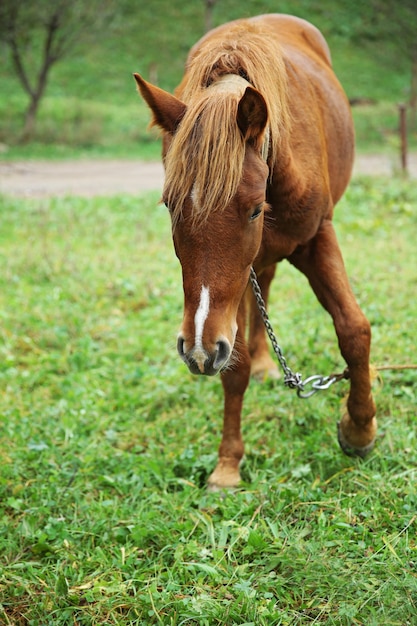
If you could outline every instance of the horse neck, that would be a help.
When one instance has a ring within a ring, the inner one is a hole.
[[[288,138],[283,138],[280,146],[280,150],[270,172],[269,182],[269,186],[274,188],[275,192],[288,201],[291,199],[291,203],[296,202],[305,195],[307,188],[311,182],[304,172],[304,168],[299,164],[292,149]]]

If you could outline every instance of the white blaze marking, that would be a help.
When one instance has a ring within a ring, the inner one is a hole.
[[[196,211],[199,211],[198,194],[199,196],[199,188],[197,183],[194,183],[191,193],[191,199],[194,205]]]
[[[202,368],[207,357],[207,354],[203,347],[202,339],[205,322],[208,316],[210,305],[210,296],[208,287],[202,286],[199,305],[194,317],[195,331],[195,349],[193,353],[193,357],[198,364]]]

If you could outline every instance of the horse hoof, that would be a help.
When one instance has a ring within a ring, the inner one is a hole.
[[[251,377],[260,382],[263,382],[267,380],[277,380],[281,378],[281,374],[276,363],[272,359],[268,358],[269,359],[264,359],[256,360],[252,361],[251,368]]]
[[[342,425],[342,421],[337,423],[337,435],[339,444],[341,449],[347,456],[365,458],[372,450],[374,446],[375,442],[376,426],[376,421],[373,417],[371,430],[372,436],[369,442],[364,445],[354,444],[349,442],[346,438],[343,432]]]
[[[225,497],[227,493],[233,493],[237,488],[238,487],[228,486],[220,486],[216,484],[212,483],[208,483],[207,486],[207,492],[210,493],[216,493],[220,495],[221,499]]]
[[[234,467],[229,466],[223,462],[221,460],[218,465],[208,479],[208,489],[210,492],[214,492],[233,489],[239,486],[241,480],[238,466],[236,469],[236,462],[234,462]]]

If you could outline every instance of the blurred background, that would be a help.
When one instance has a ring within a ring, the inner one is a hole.
[[[352,104],[356,127],[358,152],[391,152],[400,150],[400,124],[399,105],[404,105],[408,149],[417,147],[416,102],[417,98],[417,3],[413,0],[291,0],[149,0],[2,0],[0,7],[0,158],[9,159],[40,157],[46,158],[92,156],[159,159],[159,141],[148,129],[149,114],[143,102],[136,94],[132,73],[137,71],[162,88],[172,91],[180,80],[188,50],[207,30],[228,20],[269,12],[291,13],[309,20],[322,31],[330,46],[334,66]]]

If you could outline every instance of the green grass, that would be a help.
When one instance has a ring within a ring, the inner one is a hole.
[[[245,403],[243,426],[246,449],[242,488],[228,494],[208,494],[204,484],[214,465],[221,431],[221,381],[192,377],[175,353],[175,337],[182,315],[181,275],[171,244],[169,219],[156,194],[133,197],[45,200],[1,199],[0,344],[1,441],[0,480],[0,623],[10,625],[241,625],[287,625],[404,626],[417,620],[416,371],[385,371],[374,387],[379,412],[380,434],[375,451],[363,462],[344,457],[336,444],[336,424],[347,387],[345,382],[305,402],[278,383],[250,384]],[[356,180],[337,209],[337,228],[354,290],[373,327],[373,363],[415,363],[416,277],[416,187],[404,180]],[[343,368],[330,320],[315,301],[303,278],[285,263],[277,274],[272,296],[272,319],[289,364],[305,375],[330,372]]]

